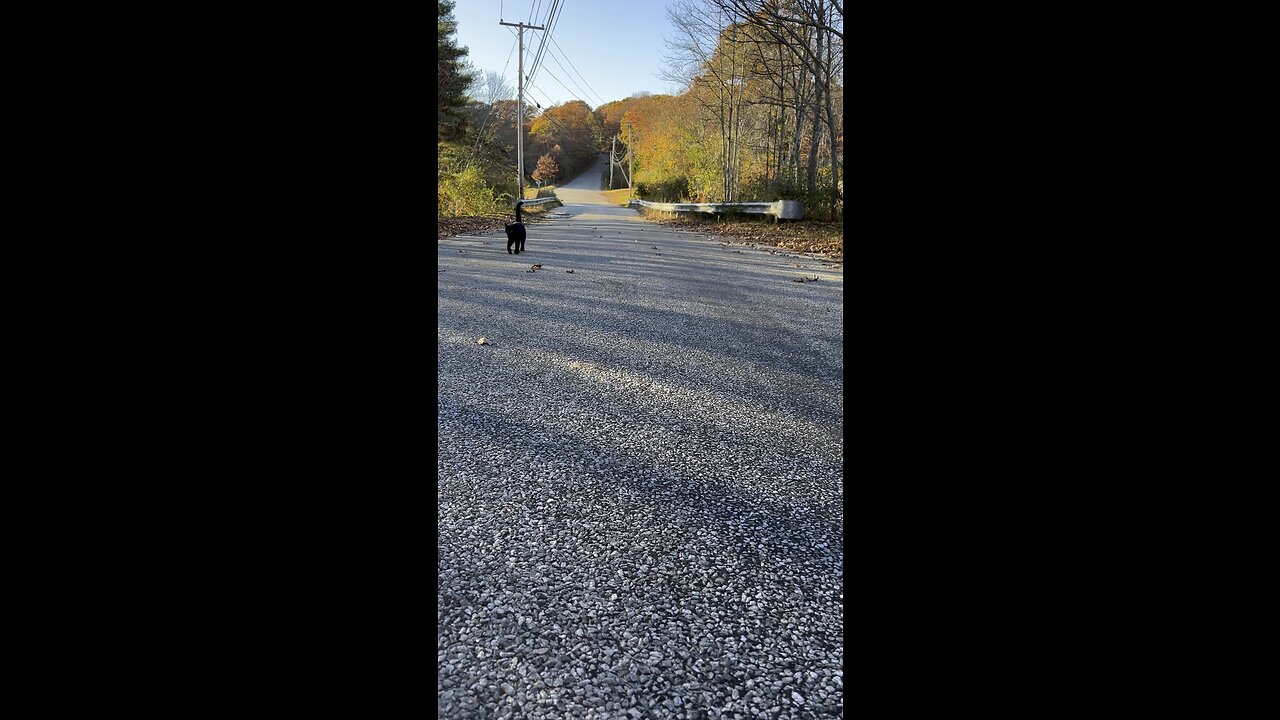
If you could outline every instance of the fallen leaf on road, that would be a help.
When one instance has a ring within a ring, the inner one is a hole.
[[[567,273],[571,274],[574,273],[574,270],[566,270],[566,274]]]
[[[491,344],[487,338],[483,337],[480,337],[476,342],[480,345],[484,345]]]

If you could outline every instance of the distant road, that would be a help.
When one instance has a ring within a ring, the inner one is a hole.
[[[600,181],[601,173],[608,169],[607,156],[603,155],[597,155],[596,162],[588,169],[571,181],[556,188],[556,195],[566,204],[608,205],[609,203],[600,191],[601,185]],[[627,209],[627,213],[634,215],[636,211]]]

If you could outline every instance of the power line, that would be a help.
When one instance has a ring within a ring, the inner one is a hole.
[[[497,98],[493,98],[486,116],[477,133],[477,140],[467,165],[473,164],[477,151],[483,138],[483,131],[497,104]],[[509,54],[500,77],[504,79],[512,56],[517,45],[513,43],[512,48]]]
[[[548,108],[543,109],[543,111],[538,117],[544,118],[548,121],[559,126],[562,130],[569,131],[561,125],[552,117],[546,114],[546,110],[550,109],[557,104],[552,100],[542,88],[530,85],[525,87],[536,89],[547,99],[549,104]]]
[[[543,34],[538,39],[538,50],[534,50],[534,59],[530,60],[526,58],[524,67],[528,70],[525,74],[525,82],[531,82],[534,77],[534,73],[543,56],[543,48],[547,43],[547,32],[551,25],[545,20],[539,20],[543,29]],[[553,13],[556,9],[556,5],[553,0],[552,7]]]
[[[531,6],[530,17],[526,24],[535,25],[534,20],[537,16],[542,0],[537,0]],[[528,56],[531,51],[527,46],[524,52],[526,65],[528,66]],[[535,24],[542,25],[545,28],[549,27],[545,19]],[[530,72],[526,73],[526,84],[532,72],[532,68],[530,65]],[[554,11],[555,0],[554,0],[550,11]],[[539,49],[541,48],[542,41],[541,39]],[[547,31],[544,30],[544,37]],[[535,64],[537,59],[535,55]]]
[[[552,29],[551,21],[552,21],[558,4],[557,0],[553,0],[548,12],[548,16],[539,22],[544,27],[543,34],[539,39],[539,46],[534,55],[533,61],[530,65],[527,75],[527,80],[532,80],[540,63],[546,44],[546,39]]]
[[[560,123],[553,117],[544,112],[539,117],[547,121],[565,133],[572,134],[572,131]],[[548,98],[548,101],[553,103],[542,88],[536,88],[543,96]]]
[[[526,46],[523,52],[525,63],[528,68],[526,75],[526,83],[532,78],[533,70],[537,61],[537,53],[541,53],[541,48],[545,41],[545,36],[549,26],[547,21],[555,10],[555,0],[553,0],[552,6],[549,9],[548,16],[538,23],[544,27],[544,36],[539,38],[539,48],[535,53],[531,44]],[[532,18],[536,16],[536,11],[532,7],[529,24],[533,23]],[[536,54],[532,62],[529,57],[532,52]],[[540,5],[541,0],[537,0]]]
[[[542,58],[548,45],[548,41],[552,36],[562,14],[563,6],[563,0],[554,0],[549,12],[547,20],[543,22],[545,28],[538,51],[534,59],[534,63],[528,76],[530,83],[534,80],[542,66]]]
[[[552,37],[552,42],[555,47],[560,50],[561,56],[570,66],[576,73],[577,71],[579,77],[587,87],[594,94],[596,98],[600,100],[602,104],[605,102],[602,96],[597,92],[589,84],[571,61],[561,46]]]
[[[549,55],[566,74],[566,76],[570,78],[570,82],[574,84],[577,89],[582,92],[583,95],[587,95],[586,91],[582,90],[581,86],[579,86],[567,69],[566,70],[554,53],[550,51]],[[593,103],[587,103],[589,107]]]
[[[548,74],[560,84],[575,99],[581,102],[586,105],[590,108],[591,104],[583,100],[575,94],[562,82],[552,73],[548,69]]]
[[[526,87],[538,90],[548,102],[549,106],[557,103],[550,99],[549,95],[539,87],[531,84]]]

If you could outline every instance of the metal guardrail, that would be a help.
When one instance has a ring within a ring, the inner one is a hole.
[[[803,218],[803,202],[795,200],[782,200],[770,203],[763,202],[749,203],[661,203],[632,199],[628,205],[668,212],[686,212],[723,213],[730,209],[749,214],[761,214],[772,215],[779,219],[797,220]]]
[[[527,199],[523,201],[523,206],[532,205],[544,203],[558,200],[558,198],[554,196],[542,198],[532,199]]]

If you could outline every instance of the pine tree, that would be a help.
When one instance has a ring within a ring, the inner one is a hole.
[[[466,47],[457,47],[454,36],[458,25],[452,14],[455,4],[454,0],[438,0],[438,140],[455,140],[465,133],[465,120],[461,109],[467,104],[466,91],[474,77],[466,71],[464,60],[468,52]]]

